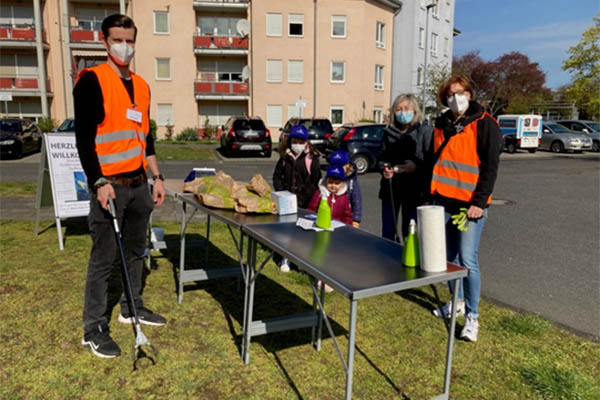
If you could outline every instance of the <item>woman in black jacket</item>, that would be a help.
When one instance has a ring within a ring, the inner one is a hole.
[[[423,192],[426,188],[424,169],[424,152],[431,146],[432,130],[429,126],[423,125],[419,104],[413,95],[407,94],[398,96],[394,101],[390,110],[390,121],[385,130],[382,145],[382,154],[379,161],[379,165],[382,170],[379,195],[382,202],[382,236],[387,239],[399,241],[397,234],[397,217],[401,207],[402,231],[402,240],[407,236],[410,219],[416,219],[416,207],[421,203]]]

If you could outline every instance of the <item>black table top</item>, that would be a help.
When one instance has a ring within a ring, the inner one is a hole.
[[[446,272],[426,272],[418,268],[404,267],[401,262],[402,248],[399,244],[349,226],[341,227],[332,232],[327,231],[317,232],[310,230],[304,230],[293,223],[279,223],[242,226],[243,232],[294,262],[300,269],[325,282],[350,299],[358,299],[413,288],[467,276],[467,269],[449,263]]]

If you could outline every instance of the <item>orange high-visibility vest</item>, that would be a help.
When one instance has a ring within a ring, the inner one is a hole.
[[[146,140],[146,135],[149,130],[148,114],[150,102],[150,92],[148,84],[137,74],[130,72],[133,83],[134,98],[135,104],[131,104],[131,99],[120,77],[108,64],[104,63],[81,71],[78,78],[87,71],[91,71],[96,74],[102,91],[105,117],[102,123],[98,125],[95,142],[96,150],[103,175],[107,176],[120,174],[136,170],[142,166],[146,169],[147,163],[145,158]],[[141,122],[137,122],[127,117],[128,109],[141,114]]]
[[[479,168],[481,163],[477,153],[477,123],[487,115],[493,119],[489,114],[483,113],[481,117],[465,126],[463,131],[452,136],[441,152],[434,166],[430,190],[432,194],[439,194],[445,197],[460,200],[466,202],[472,202],[479,177]],[[434,132],[434,152],[437,152],[445,140],[443,130],[435,127]],[[492,195],[487,200],[488,206],[491,201]]]

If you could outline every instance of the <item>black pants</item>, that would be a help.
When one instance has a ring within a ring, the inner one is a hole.
[[[102,208],[94,193],[90,199],[90,211],[88,217],[88,223],[92,241],[92,245],[86,281],[85,296],[83,313],[84,333],[92,332],[99,325],[108,327],[107,312],[107,294],[109,279],[114,268],[120,268],[121,259],[116,240],[110,213]],[[117,213],[117,218],[122,235],[122,241],[129,271],[134,299],[137,308],[141,308],[143,304],[141,297],[143,265],[143,257],[146,246],[146,235],[149,218],[154,206],[149,189],[145,183],[135,188],[130,188],[118,185],[113,185],[116,194],[115,205]],[[121,310],[124,315],[130,315],[130,311],[124,294],[120,298]]]

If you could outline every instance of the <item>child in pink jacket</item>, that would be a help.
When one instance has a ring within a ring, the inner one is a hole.
[[[317,212],[321,199],[321,190],[326,190],[330,193],[327,200],[331,210],[331,218],[352,226],[352,211],[347,193],[347,186],[345,180],[345,175],[343,167],[339,165],[331,165],[328,169],[325,178],[320,180],[318,190],[316,190],[308,206],[309,211]]]

